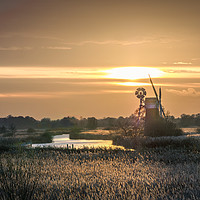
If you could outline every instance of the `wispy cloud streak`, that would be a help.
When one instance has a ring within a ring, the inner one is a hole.
[[[12,51],[25,50],[29,50],[33,49],[30,47],[18,47],[14,46],[12,47],[0,47],[0,51]]]
[[[128,46],[131,45],[137,45],[144,44],[152,42],[151,40],[147,40],[133,41],[127,41],[113,40],[97,41],[93,40],[90,40],[86,41],[76,42],[68,43],[64,43],[70,45],[82,46],[88,44],[103,45],[109,45],[107,44],[116,45]]]
[[[188,62],[178,61],[179,62],[175,62],[172,64],[177,65],[192,65],[192,62]]]
[[[72,48],[71,47],[59,46],[51,46],[47,47],[41,47],[44,49],[57,50],[71,50]]]
[[[166,89],[166,91],[180,96],[194,96],[192,97],[196,96],[200,96],[200,92],[195,90],[194,88],[189,88],[185,90],[168,89]]]

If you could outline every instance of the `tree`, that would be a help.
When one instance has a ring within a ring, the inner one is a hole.
[[[60,120],[60,123],[62,127],[68,127],[73,125],[71,121],[70,117],[64,117],[64,118]]]
[[[87,119],[87,128],[90,129],[96,129],[97,127],[97,119],[95,117],[91,117]]]
[[[49,118],[43,118],[41,121],[41,127],[44,128],[50,128],[51,126],[51,119]]]
[[[134,136],[142,133],[143,127],[142,119],[140,123],[138,123],[138,117],[136,115],[132,114],[131,116],[125,118],[123,117],[119,117],[116,122],[116,127],[117,129],[122,131],[122,135],[126,136],[130,135],[128,136]]]
[[[194,115],[190,115],[182,114],[181,117],[180,121],[181,125],[181,126],[186,127],[193,126],[194,124],[195,118],[194,120]]]

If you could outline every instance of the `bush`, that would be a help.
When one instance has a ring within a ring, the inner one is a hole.
[[[27,131],[28,134],[31,134],[36,132],[36,130],[32,128],[28,128]]]
[[[152,122],[146,125],[145,130],[145,135],[148,136],[156,137],[161,136],[179,136],[183,134],[183,131],[181,129],[177,128],[176,129],[176,124],[170,121],[160,118],[160,119],[152,121]]]
[[[12,138],[0,138],[0,151],[8,150],[12,148],[17,146],[20,142],[20,139],[11,137]]]
[[[70,129],[70,134],[79,134],[80,133],[82,129],[78,127],[75,126]]]
[[[25,139],[25,142],[30,141],[33,143],[51,143],[53,138],[52,133],[50,132],[45,132],[40,135],[38,136],[30,136]]]

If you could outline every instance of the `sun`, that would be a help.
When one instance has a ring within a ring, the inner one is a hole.
[[[129,80],[142,79],[150,77],[147,75],[149,75],[153,78],[161,77],[166,73],[157,68],[149,67],[120,67],[118,68],[114,68],[107,70],[103,71],[107,74],[105,76],[106,78],[119,79],[127,79]]]

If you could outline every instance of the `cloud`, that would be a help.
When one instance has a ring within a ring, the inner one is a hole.
[[[80,95],[85,95],[102,94],[106,92],[102,90],[97,90],[99,91],[69,91],[49,92],[23,92],[15,93],[17,92],[9,93],[0,93],[0,99],[3,98],[42,98],[40,99],[49,98],[61,98],[69,96]],[[116,89],[116,93],[124,93],[123,91],[117,90]],[[109,92],[109,91],[110,90],[106,91]]]
[[[184,71],[184,69],[182,70],[170,69],[166,69],[168,70],[163,70],[164,72],[171,73],[200,73],[200,70],[196,69],[197,70],[189,70],[185,69]]]
[[[72,48],[71,47],[57,46],[51,46],[47,47],[42,47],[42,48],[54,50],[71,50]]]
[[[180,90],[170,89],[166,89],[166,91],[180,96],[194,96],[192,97],[196,96],[200,96],[200,92],[195,90],[194,88],[189,88],[185,90]]]
[[[49,94],[39,93],[0,93],[0,98],[48,98],[53,97],[53,96]]]
[[[193,58],[190,60],[195,61],[200,60],[200,58]]]
[[[174,62],[173,64],[178,65],[191,65],[193,63],[189,62],[185,62],[179,61],[178,62]]]
[[[0,47],[0,51],[12,51],[25,50],[30,50],[33,48],[29,47],[18,47],[12,46],[14,47]]]
[[[92,40],[88,40],[88,41],[77,42],[71,43],[64,43],[70,45],[82,46],[88,44],[103,45],[109,45],[107,44],[118,45],[126,46],[133,45],[138,45],[152,42],[150,40],[146,40],[134,41],[127,41],[113,40],[97,41]]]
[[[104,90],[101,92],[106,93],[115,93],[120,94],[129,93],[133,93],[133,91],[129,90]]]
[[[77,78],[100,78],[105,74],[97,69],[83,68],[80,71],[80,68],[70,67],[29,67],[29,69],[28,71],[26,67],[0,67],[1,71],[0,78],[70,78],[68,79]]]

